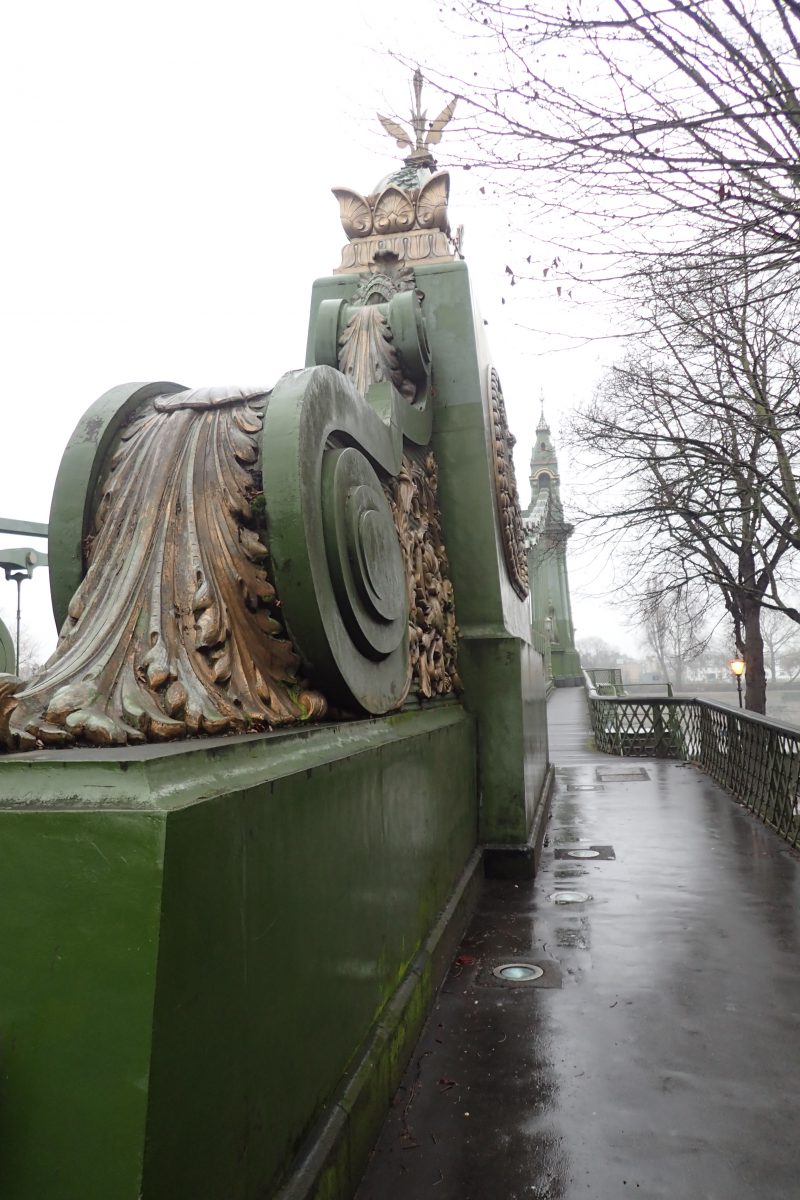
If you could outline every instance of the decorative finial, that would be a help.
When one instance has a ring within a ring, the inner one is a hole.
[[[537,427],[537,432],[549,431],[549,426],[546,420],[544,412],[544,395],[543,388],[540,388],[540,418]]]
[[[412,151],[404,161],[407,165],[417,167],[423,166],[435,170],[436,164],[429,147],[441,142],[442,132],[453,116],[457,100],[455,96],[434,121],[427,125],[427,113],[422,108],[422,98],[423,76],[418,65],[413,76],[414,101],[411,112],[411,124],[413,132],[413,141],[403,126],[387,117],[377,113],[378,118],[386,132],[395,139],[400,149],[407,147]]]

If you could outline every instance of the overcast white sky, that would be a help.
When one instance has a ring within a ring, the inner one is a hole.
[[[344,6],[314,1],[277,6],[267,0],[120,2],[48,0],[5,6],[0,21],[0,100],[4,184],[0,198],[0,297],[3,391],[1,432],[0,516],[45,521],[61,453],[80,415],[107,388],[125,381],[173,380],[191,386],[227,382],[272,384],[284,371],[303,365],[311,282],[337,265],[344,239],[330,187],[341,183],[366,192],[399,161],[400,153],[374,120],[375,109],[404,114],[409,106],[409,77],[386,53],[389,46],[436,67],[456,63],[462,49],[439,26],[434,0],[408,0],[393,11],[359,0]],[[517,471],[523,502],[541,389],[553,427],[567,408],[590,393],[605,351],[596,345],[565,352],[564,341],[529,330],[557,326],[580,331],[580,312],[555,313],[552,290],[533,297],[509,286],[505,263],[520,246],[520,215],[485,193],[475,172],[453,171],[450,221],[466,225],[465,250],[518,443]],[[623,640],[617,606],[598,604],[592,569],[571,569],[577,633]],[[23,617],[47,654],[56,645],[45,572],[23,589]],[[0,579],[0,610],[10,626],[16,589]],[[446,95],[427,93],[429,117],[445,106]],[[447,136],[439,148],[440,167],[448,166]],[[561,455],[567,503],[570,463]],[[20,544],[20,538],[0,536],[0,545]]]

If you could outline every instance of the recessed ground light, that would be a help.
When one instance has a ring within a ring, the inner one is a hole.
[[[568,857],[573,858],[586,859],[600,857],[600,852],[594,849],[575,849],[573,850],[568,850],[567,853]]]
[[[543,968],[533,964],[517,963],[503,964],[493,969],[492,975],[507,982],[530,982],[540,979],[544,974]]]
[[[550,895],[549,899],[557,904],[574,904],[586,902],[592,898],[588,893],[577,891],[565,891],[554,892]]]

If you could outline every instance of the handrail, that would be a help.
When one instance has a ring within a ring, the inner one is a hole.
[[[642,756],[679,759],[694,763],[794,846],[800,845],[800,728],[775,722],[764,716],[692,696],[635,695],[604,695],[598,692],[585,671],[586,690],[593,733],[598,750],[622,756]]]

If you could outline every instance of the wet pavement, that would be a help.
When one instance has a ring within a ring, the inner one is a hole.
[[[582,689],[562,689],[549,702],[550,746],[558,777],[539,877],[531,884],[490,882],[412,1059],[362,1183],[356,1200],[560,1200],[637,1198],[683,1200],[774,1200],[800,1197],[800,857],[694,768],[667,761],[613,758],[593,752]],[[534,983],[508,986],[492,974],[496,967],[516,960],[539,965],[545,973]],[[568,891],[589,893],[582,903],[558,903]],[[573,858],[568,851],[594,849],[598,856]]]

